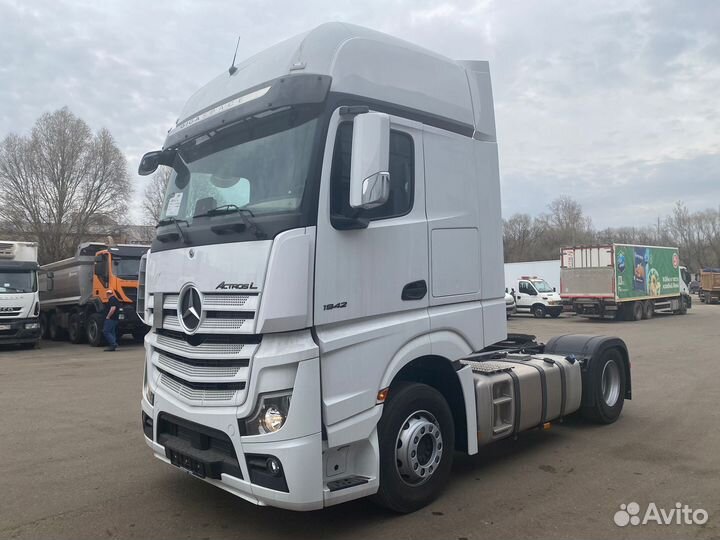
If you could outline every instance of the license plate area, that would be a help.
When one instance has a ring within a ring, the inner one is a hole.
[[[192,474],[201,478],[205,478],[206,476],[205,464],[189,456],[177,451],[167,448],[166,453],[172,464]]]
[[[0,331],[9,330],[11,329],[11,325],[1,324],[0,325]]]

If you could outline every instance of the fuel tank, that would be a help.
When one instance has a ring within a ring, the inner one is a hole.
[[[582,393],[581,366],[578,361],[555,355],[538,355],[510,354],[500,359],[487,360],[470,357],[460,361],[472,368],[474,376],[479,444],[486,444],[541,425],[574,412],[580,408]]]

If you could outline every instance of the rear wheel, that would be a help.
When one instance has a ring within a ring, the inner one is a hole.
[[[92,346],[96,347],[101,346],[104,342],[104,340],[102,332],[104,319],[101,313],[93,313],[88,319],[86,327],[86,334],[88,343]]]
[[[653,317],[654,311],[654,303],[651,301],[647,301],[643,302],[642,307],[643,311],[642,316],[643,319],[650,319]]]
[[[455,435],[452,413],[442,394],[432,387],[423,384],[403,382],[391,387],[378,428],[380,463],[380,485],[375,499],[379,504],[399,513],[413,512],[432,502],[440,493],[448,481],[452,465]]]
[[[591,365],[587,378],[583,383],[583,394],[587,391],[594,396],[594,403],[581,409],[582,416],[596,423],[607,424],[615,422],[620,415],[624,404],[626,381],[624,360],[618,349],[609,349],[603,353],[602,357]]]
[[[631,320],[638,321],[642,319],[643,315],[643,307],[641,302],[633,302],[631,307],[629,308],[631,315]]]
[[[535,318],[544,318],[546,314],[546,309],[544,305],[540,304],[537,304],[533,306],[532,311]]]
[[[83,342],[85,338],[85,333],[83,328],[81,324],[80,315],[75,313],[70,316],[68,324],[68,336],[70,341],[75,344],[78,344]]]

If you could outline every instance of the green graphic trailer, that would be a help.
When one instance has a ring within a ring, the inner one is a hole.
[[[673,247],[666,247],[614,244],[609,245],[568,247],[561,250],[561,270],[560,293],[564,302],[571,305],[576,314],[591,317],[607,317],[622,320],[637,320],[651,318],[655,312],[685,314],[692,305],[688,287],[690,275],[686,268],[680,265],[679,250]]]

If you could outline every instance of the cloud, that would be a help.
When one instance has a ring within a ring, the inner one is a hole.
[[[653,223],[657,213],[682,198],[695,210],[720,203],[720,116],[717,105],[720,71],[720,2],[700,0],[689,3],[648,0],[577,2],[547,0],[542,2],[449,0],[285,1],[208,2],[116,0],[107,2],[42,0],[0,0],[0,138],[11,132],[28,132],[39,115],[66,105],[94,128],[108,127],[123,150],[133,171],[144,151],[159,147],[187,97],[228,66],[239,34],[241,59],[281,40],[329,20],[341,20],[375,28],[455,58],[489,59],[491,63],[498,130],[505,215],[520,211],[539,213],[558,194],[570,194],[580,201],[598,225]],[[136,177],[137,201],[145,181]]]

